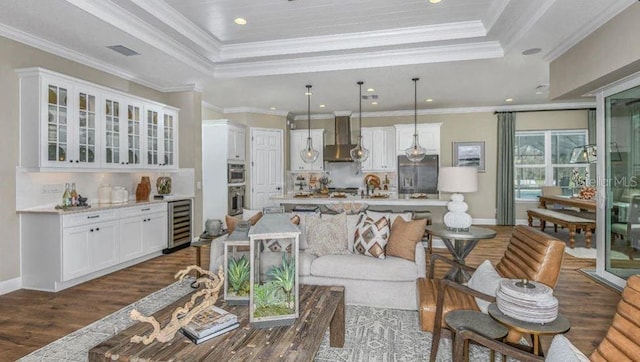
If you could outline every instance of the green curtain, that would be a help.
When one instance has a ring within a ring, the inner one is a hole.
[[[497,177],[497,197],[496,204],[498,225],[515,225],[515,191],[514,182],[515,178],[514,171],[515,127],[516,116],[515,112],[499,112],[497,115],[498,137],[498,154]]]

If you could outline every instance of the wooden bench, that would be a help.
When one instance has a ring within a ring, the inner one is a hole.
[[[570,240],[569,239],[571,249],[575,247],[575,237],[577,229],[585,229],[585,241],[587,249],[591,247],[591,240],[593,232],[595,229],[595,221],[577,216],[548,209],[540,208],[527,210],[528,220],[528,225],[532,227],[533,219],[535,218],[539,219],[541,223],[540,228],[543,232],[546,226],[546,222],[550,222],[568,228]]]

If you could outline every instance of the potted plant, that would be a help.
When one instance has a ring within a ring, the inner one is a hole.
[[[244,255],[239,258],[230,257],[228,263],[228,269],[227,273],[228,281],[228,296],[241,296],[246,297],[249,293],[250,264]]]
[[[328,189],[328,185],[332,183],[332,181],[327,175],[323,175],[318,179],[318,183],[319,183],[321,187],[320,192],[323,194],[328,194],[329,190]]]

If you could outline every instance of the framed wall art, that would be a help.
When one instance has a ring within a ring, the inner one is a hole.
[[[477,167],[478,172],[485,172],[485,142],[453,142],[453,166],[466,166]]]

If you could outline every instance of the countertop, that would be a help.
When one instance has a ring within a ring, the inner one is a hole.
[[[193,198],[193,196],[183,195],[172,195],[171,197],[163,200],[157,200],[151,199],[148,201],[142,201],[138,202],[134,200],[125,203],[109,204],[96,203],[91,205],[90,207],[72,208],[64,210],[60,209],[55,209],[55,205],[49,205],[19,210],[15,211],[18,213],[29,213],[52,214],[66,215],[87,212],[94,212],[112,209],[124,208],[145,205],[164,203],[171,201]]]
[[[339,203],[343,202],[356,203],[365,203],[371,205],[426,206],[446,206],[449,200],[441,200],[433,198],[409,198],[399,197],[395,194],[391,194],[388,198],[366,197],[362,198],[358,196],[347,195],[346,197],[332,197],[325,195],[316,194],[306,197],[295,197],[296,193],[290,193],[283,195],[270,197],[271,200],[284,204],[315,204],[322,205]]]

